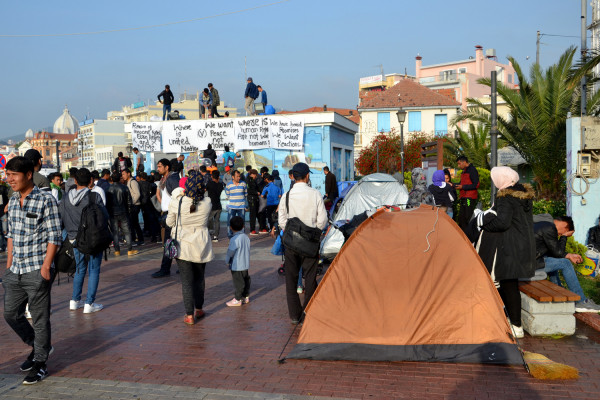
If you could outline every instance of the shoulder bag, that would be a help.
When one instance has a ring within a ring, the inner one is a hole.
[[[310,227],[305,224],[297,217],[294,217],[287,220],[282,240],[284,247],[289,249],[299,254],[300,256],[314,258],[318,257],[320,245],[321,229]],[[286,195],[286,209],[289,216],[289,190]]]
[[[178,235],[178,226],[180,222],[181,207],[183,198],[183,195],[179,201],[178,212],[176,218],[176,223],[175,225],[176,229],[175,234],[175,238],[169,238],[165,241],[164,248],[164,255],[170,259],[174,259],[179,257],[181,251],[180,244],[177,239]]]

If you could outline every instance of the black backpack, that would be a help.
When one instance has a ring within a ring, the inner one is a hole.
[[[113,239],[106,215],[96,201],[97,194],[90,191],[88,194],[88,204],[82,209],[81,218],[75,242],[75,247],[82,253],[86,255],[95,255],[102,252],[109,247]]]

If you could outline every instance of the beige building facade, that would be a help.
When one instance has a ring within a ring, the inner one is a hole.
[[[116,146],[120,146],[127,147],[128,135],[125,133],[124,122],[120,120],[91,120],[82,122],[78,138],[79,166],[94,169],[98,169],[96,156],[96,152],[104,148]]]

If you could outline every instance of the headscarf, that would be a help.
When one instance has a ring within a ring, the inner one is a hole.
[[[198,171],[192,170],[189,174],[187,179],[185,183],[185,196],[190,197],[193,201],[193,203],[197,203],[204,198],[205,187],[203,183],[203,177]]]
[[[518,183],[519,179],[519,175],[516,171],[509,167],[503,166],[492,168],[491,173],[490,171],[491,178],[495,186],[500,190],[504,189]]]
[[[445,178],[445,174],[443,170],[438,170],[433,173],[432,180],[433,184],[438,187],[443,188],[446,186]]]

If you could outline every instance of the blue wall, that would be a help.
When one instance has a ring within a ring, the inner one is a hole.
[[[567,190],[567,214],[573,218],[575,226],[575,232],[574,237],[580,244],[586,244],[587,240],[587,233],[590,227],[598,224],[598,216],[600,213],[600,182],[596,183],[591,183],[595,181],[590,179],[590,186],[588,192],[581,196],[573,193]],[[567,179],[576,171],[578,152],[581,148],[580,141],[580,136],[581,118],[571,118],[567,120],[567,160]],[[579,191],[580,183],[582,188],[586,186],[578,179],[574,179],[575,190]],[[581,204],[582,197],[585,198],[586,205]]]

